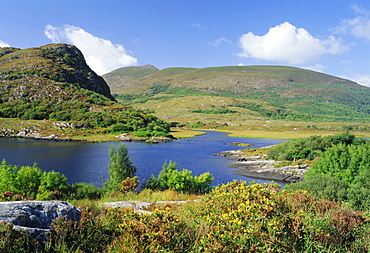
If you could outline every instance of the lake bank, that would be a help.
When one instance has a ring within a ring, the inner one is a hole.
[[[215,154],[215,156],[221,156],[227,159],[235,161],[234,163],[226,165],[236,169],[235,174],[241,175],[246,177],[262,179],[283,182],[288,183],[292,183],[296,182],[303,181],[303,177],[304,173],[308,171],[308,166],[279,166],[280,161],[266,160],[260,156],[246,156],[242,151],[236,150],[238,151],[225,151]]]

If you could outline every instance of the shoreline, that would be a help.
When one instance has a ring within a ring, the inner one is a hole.
[[[235,168],[235,174],[258,179],[263,179],[283,182],[288,183],[293,183],[303,181],[303,176],[306,171],[307,173],[308,167],[306,166],[286,166],[278,167],[279,161],[267,160],[260,156],[247,157],[243,152],[239,151],[225,151],[215,154],[215,156],[222,156],[227,159],[236,161],[226,166],[230,167]]]

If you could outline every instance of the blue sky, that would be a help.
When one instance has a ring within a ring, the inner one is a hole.
[[[173,0],[65,0],[61,1],[51,0],[1,0],[0,31],[0,47],[9,46],[20,48],[38,47],[46,44],[63,42],[76,45],[83,53],[90,67],[100,75],[120,67],[151,64],[160,69],[171,67],[206,67],[247,65],[281,65],[301,67],[353,80],[363,85],[370,86],[370,1],[324,0],[299,1],[295,0]]]

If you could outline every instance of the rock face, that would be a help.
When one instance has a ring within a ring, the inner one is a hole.
[[[63,218],[68,221],[80,219],[80,210],[75,207],[70,203],[61,201],[12,201],[10,202],[0,202],[0,222],[5,222],[11,224],[13,224],[15,229],[24,231],[28,234],[43,241],[51,230],[52,221],[59,218]]]
[[[41,48],[45,50],[53,50],[61,53],[64,57],[64,61],[69,63],[74,69],[65,68],[63,75],[65,79],[65,82],[72,83],[78,83],[81,87],[89,90],[94,91],[107,97],[114,100],[113,96],[111,95],[109,87],[103,78],[99,76],[94,72],[93,72],[87,64],[83,55],[80,50],[76,47],[72,45],[62,44],[51,44],[41,47]]]

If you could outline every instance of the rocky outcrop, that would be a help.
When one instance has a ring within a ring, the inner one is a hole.
[[[44,241],[49,232],[52,230],[51,225],[53,221],[59,218],[63,218],[67,221],[76,220],[80,220],[80,210],[75,207],[70,203],[61,201],[11,201],[9,202],[0,202],[0,221],[14,225],[14,229],[24,231],[29,235],[34,237],[42,241]]]
[[[115,100],[111,94],[110,89],[104,79],[96,74],[87,64],[83,55],[80,50],[76,47],[72,45],[62,44],[52,44],[40,47],[41,49],[50,50],[54,51],[59,52],[63,55],[63,61],[71,66],[73,68],[63,68],[63,75],[65,82],[70,83],[77,83],[83,88],[96,92],[105,96],[111,99],[111,100]]]

